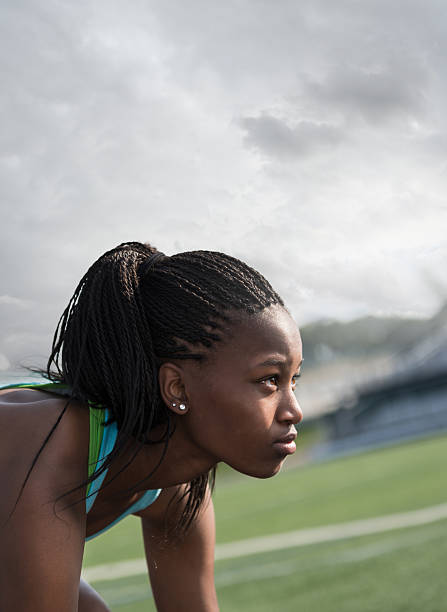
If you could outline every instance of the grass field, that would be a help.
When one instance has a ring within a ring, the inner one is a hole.
[[[293,611],[331,612],[378,611],[435,612],[447,609],[447,583],[445,577],[447,562],[447,519],[430,524],[364,536],[224,560],[216,562],[216,580],[222,611]],[[273,479],[263,481],[225,474],[215,493],[218,544],[231,541],[413,510],[447,502],[447,437],[441,436],[329,462],[286,470]],[[85,567],[144,556],[137,519],[129,518],[103,536],[89,543],[86,550]],[[145,575],[93,583],[116,612],[155,611]]]

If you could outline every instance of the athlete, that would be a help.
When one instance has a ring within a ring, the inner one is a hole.
[[[43,383],[8,386],[0,391],[0,611],[33,612],[107,612],[108,606],[80,576],[84,543],[130,513],[140,517],[150,579],[157,609],[164,612],[212,612],[219,610],[214,585],[214,515],[210,492],[213,470],[221,460],[242,473],[262,479],[276,475],[287,456],[295,451],[296,425],[303,419],[294,391],[302,360],[300,334],[282,301],[263,276],[239,260],[219,252],[195,251],[166,256],[148,244],[124,243],[101,256],[84,275],[59,322]]]

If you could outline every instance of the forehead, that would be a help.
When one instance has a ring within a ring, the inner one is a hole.
[[[289,313],[282,306],[273,306],[253,315],[248,315],[231,326],[228,340],[217,344],[214,356],[217,360],[243,361],[250,366],[258,362],[276,355],[278,358],[295,359],[301,356],[302,348],[300,335],[297,325]]]

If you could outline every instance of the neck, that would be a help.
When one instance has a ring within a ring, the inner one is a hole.
[[[117,492],[132,488],[135,492],[150,489],[166,488],[189,482],[198,476],[207,472],[217,464],[218,459],[205,453],[192,442],[182,426],[182,420],[178,419],[174,424],[175,428],[166,447],[164,442],[144,445],[140,447],[137,442],[132,442],[110,468],[110,477],[117,475],[113,483],[113,489]],[[165,431],[165,426],[154,428],[150,437],[155,440],[159,440]],[[125,466],[130,461],[129,466]],[[133,458],[136,451],[137,455]]]

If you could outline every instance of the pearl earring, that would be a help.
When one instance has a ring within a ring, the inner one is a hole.
[[[182,402],[179,406],[179,410],[184,411],[187,409],[186,405],[183,403]]]

